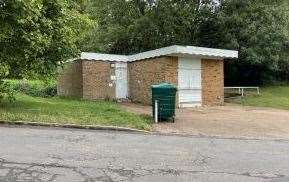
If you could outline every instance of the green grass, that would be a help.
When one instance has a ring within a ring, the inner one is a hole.
[[[280,109],[284,109],[289,110],[289,86],[269,86],[271,87],[267,87],[261,88],[261,95],[256,95],[246,96],[243,100],[243,104],[249,106],[268,107],[276,108]]]
[[[0,105],[0,120],[17,121],[21,120],[24,121],[30,121],[50,123],[70,124],[89,125],[117,126],[148,130],[151,128],[151,118],[148,116],[134,114],[123,110],[120,106],[113,102],[99,101],[94,102],[92,101],[87,101],[72,99],[58,98],[56,97],[52,98],[48,98],[32,97],[27,95],[21,94],[16,94],[16,100],[14,103],[10,103],[4,100]]]

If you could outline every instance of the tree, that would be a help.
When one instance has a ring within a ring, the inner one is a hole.
[[[289,54],[288,46],[289,38],[289,23],[288,2],[284,0],[205,0],[194,0],[190,1],[184,0],[98,0],[91,4],[89,11],[96,21],[96,25],[92,33],[93,37],[86,46],[84,50],[91,51],[97,51],[120,54],[127,54],[134,53],[176,44],[202,46],[215,48],[234,49],[239,51],[240,55],[238,60],[228,62],[226,66],[226,84],[240,85],[251,84],[261,84],[279,79],[284,80],[288,80]]]
[[[102,51],[110,53],[127,54],[143,51],[173,44],[194,44],[198,18],[197,16],[198,10],[198,1],[173,0],[166,0],[158,1],[152,0],[148,1],[140,0],[133,0],[129,1],[125,0],[100,0],[93,3],[90,9],[90,13],[94,16],[97,22],[96,28],[93,32],[95,38],[90,47],[86,47],[87,50],[94,51]]]
[[[15,77],[22,77],[31,74],[35,74],[48,75],[54,72],[58,64],[72,57],[76,56],[79,52],[80,43],[92,24],[91,21],[87,15],[82,13],[77,1],[71,0],[0,0],[0,61],[1,65],[0,74],[0,94],[8,91],[4,88],[2,79],[7,76],[7,73]]]
[[[0,59],[2,63],[4,62],[10,66],[9,74],[22,76],[30,72],[34,72],[44,74],[49,74],[53,70],[54,70],[58,63],[77,55],[79,51],[79,47],[78,44],[91,24],[90,20],[87,15],[81,13],[76,5],[76,1],[68,0],[0,0],[0,7]]]
[[[288,34],[289,26],[288,5],[286,1],[261,1],[245,0],[241,1],[235,0],[228,0],[223,2],[215,17],[216,17],[215,22],[211,22],[211,26],[218,27],[215,34],[209,35],[209,40],[215,40],[216,43],[216,47],[240,50],[239,51],[239,60],[230,62],[227,66],[227,84],[259,84],[270,83],[275,80],[289,80],[288,74],[289,54],[289,38]],[[205,39],[202,37],[201,45],[205,45],[207,44],[202,44]]]

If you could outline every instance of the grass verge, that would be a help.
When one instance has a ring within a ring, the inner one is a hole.
[[[95,101],[97,102],[72,99],[58,98],[48,98],[32,97],[27,95],[21,94],[17,94],[15,102],[11,103],[7,101],[3,101],[0,105],[0,120],[13,121],[25,121],[49,123],[69,124],[86,125],[93,125],[114,126],[136,128],[134,129],[151,130],[151,117],[143,115],[139,115],[125,111],[116,104],[117,103],[102,101]]]
[[[251,95],[247,96],[243,99],[242,104],[248,106],[266,107],[270,107],[280,109],[284,109],[289,110],[289,86],[269,86],[271,87],[267,87],[261,88],[261,94],[259,95]],[[240,101],[239,101],[234,100],[231,102],[240,103]]]

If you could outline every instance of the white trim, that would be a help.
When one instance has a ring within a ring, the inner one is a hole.
[[[128,56],[122,55],[106,54],[96,53],[92,53],[82,52],[81,55],[81,59],[90,60],[96,60],[109,61],[124,62],[128,62]]]
[[[131,62],[139,60],[145,59],[162,56],[167,56],[188,57],[202,57],[213,59],[235,58],[238,58],[238,51],[221,49],[217,49],[201,47],[189,46],[181,46],[173,45],[175,46],[171,46],[158,49],[144,52],[132,55],[119,55],[109,54],[91,53],[85,52],[81,53],[81,59],[94,60],[112,61],[121,62]]]

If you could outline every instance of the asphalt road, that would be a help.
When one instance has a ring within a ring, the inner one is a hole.
[[[0,126],[0,182],[46,182],[50,181],[69,182],[89,182],[96,181],[111,182],[115,181],[156,182],[192,181],[199,182],[229,182],[242,181],[247,182],[272,181],[281,182],[289,181],[289,141],[281,140],[261,140],[229,139],[202,137],[190,137],[132,134],[120,132],[108,132],[64,129],[34,128],[16,128]]]

